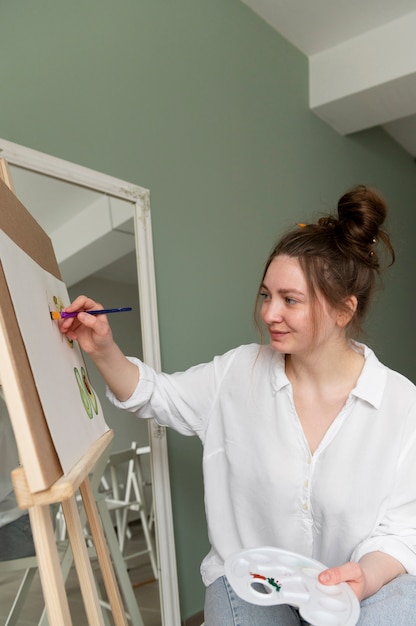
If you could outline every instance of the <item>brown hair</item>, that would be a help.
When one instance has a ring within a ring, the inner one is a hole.
[[[358,302],[357,309],[349,324],[350,329],[360,332],[362,323],[372,301],[378,276],[381,272],[383,263],[378,253],[378,244],[383,244],[384,250],[390,258],[390,265],[395,261],[395,254],[388,234],[382,227],[387,217],[387,204],[377,191],[360,184],[343,195],[338,202],[337,215],[322,216],[316,223],[299,225],[285,234],[275,246],[266,262],[261,283],[272,260],[279,255],[287,255],[298,259],[305,276],[311,296],[316,303],[319,292],[331,307],[341,311],[347,309],[346,300],[349,296],[355,296]],[[260,285],[256,299],[255,316],[257,326],[261,289]]]

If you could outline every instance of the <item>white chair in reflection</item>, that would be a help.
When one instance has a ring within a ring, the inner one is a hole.
[[[144,489],[147,484],[144,479],[141,459],[151,451],[149,446],[138,448],[134,441],[132,447],[118,452],[111,453],[107,465],[110,480],[109,491],[105,497],[106,504],[110,512],[114,512],[117,534],[120,550],[126,560],[148,554],[155,579],[158,579],[158,569],[156,555],[151,530],[153,521],[152,500],[150,504],[150,514],[149,512]],[[139,515],[146,547],[142,550],[126,555],[124,553],[126,537],[130,537],[129,518],[129,512],[134,512]]]
[[[21,582],[5,622],[5,626],[15,626],[18,622],[19,617],[32,583],[37,571],[37,560],[35,556],[29,557],[0,562],[0,575],[13,575],[17,572],[24,572]]]
[[[107,450],[102,456],[96,465],[93,474],[90,478],[91,486],[97,505],[114,568],[119,584],[120,590],[124,598],[126,604],[127,610],[126,616],[133,626],[144,626],[143,620],[137,602],[123,556],[119,548],[118,541],[112,522],[106,499],[106,495],[100,491],[101,480],[109,458]],[[109,611],[111,611],[111,607],[107,602],[100,600],[101,605]],[[107,617],[105,611],[103,615],[106,621]],[[94,548],[91,548],[91,550],[94,555]]]

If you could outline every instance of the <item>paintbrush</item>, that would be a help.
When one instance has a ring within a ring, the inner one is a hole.
[[[62,312],[54,311],[50,311],[50,315],[52,320],[57,320],[62,319],[73,318],[77,316],[81,312],[87,313],[91,315],[102,315],[106,314],[124,312],[131,311],[133,307],[125,307],[123,308],[117,308],[96,310],[82,311],[70,312],[60,311]]]

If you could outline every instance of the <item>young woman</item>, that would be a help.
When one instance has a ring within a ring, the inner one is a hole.
[[[323,584],[348,583],[361,602],[360,626],[408,626],[415,621],[416,604],[416,388],[408,379],[382,365],[368,347],[351,339],[367,313],[382,264],[379,254],[384,250],[394,261],[394,252],[383,226],[388,210],[378,193],[359,185],[339,200],[337,215],[322,217],[316,224],[300,224],[281,239],[267,261],[257,299],[257,311],[270,339],[267,345],[244,345],[180,374],[159,374],[135,358],[126,358],[114,342],[106,317],[80,312],[76,318],[60,321],[61,331],[77,341],[92,358],[109,386],[109,397],[115,404],[187,435],[199,435],[204,447],[203,465],[206,509],[211,549],[200,567],[206,590],[205,626],[290,626],[304,623],[296,610],[288,605],[262,607],[246,603],[235,595],[224,575],[224,559],[240,549],[272,545],[323,561],[329,568],[319,575]],[[81,295],[66,310],[85,311],[101,306]]]

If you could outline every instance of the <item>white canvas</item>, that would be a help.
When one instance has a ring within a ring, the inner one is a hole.
[[[17,246],[4,232],[0,230],[0,258],[37,389],[55,448],[65,474],[69,472],[84,455],[98,438],[108,430],[99,400],[89,383],[84,361],[77,342],[70,342],[60,333],[56,321],[51,320],[50,311],[59,311],[70,302],[65,284],[43,269],[28,255]]]

